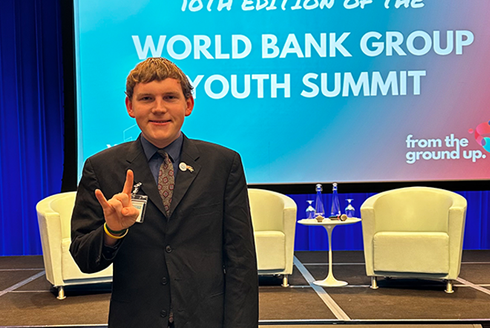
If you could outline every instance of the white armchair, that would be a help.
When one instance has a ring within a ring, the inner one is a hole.
[[[112,282],[112,265],[105,269],[99,272],[91,274],[82,273],[73,259],[69,251],[71,240],[71,218],[75,200],[76,192],[66,192],[47,197],[39,202],[36,207],[40,232],[44,263],[47,280],[55,287],[58,288],[58,299],[65,299],[64,286],[75,285],[108,282]]]
[[[283,275],[283,281],[282,286],[288,287],[288,275],[292,274],[293,269],[294,249],[294,245],[297,205],[290,197],[276,192],[259,189],[248,189],[254,233],[259,275]]]
[[[376,277],[380,276],[389,277],[410,277],[430,279],[442,279],[447,281],[446,293],[453,293],[452,280],[456,279],[460,272],[466,211],[467,203],[465,198],[453,192],[436,188],[420,187],[409,187],[387,191],[368,198],[361,207],[366,272],[371,278],[371,288],[377,289]]]

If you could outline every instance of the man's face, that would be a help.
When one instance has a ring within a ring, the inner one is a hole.
[[[172,78],[168,78],[161,81],[154,81],[147,83],[138,83],[134,88],[132,99],[126,98],[126,106],[129,115],[135,119],[144,137],[158,148],[166,147],[180,136],[180,132],[185,117],[191,114],[194,104],[194,98],[191,96],[186,100],[178,80]]]

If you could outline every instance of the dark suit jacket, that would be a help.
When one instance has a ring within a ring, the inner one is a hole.
[[[89,273],[98,271],[114,263],[113,288],[109,318],[109,327],[167,327],[170,307],[174,314],[176,328],[258,327],[258,284],[256,258],[245,177],[239,155],[235,152],[220,146],[184,137],[181,160],[195,170],[178,171],[169,218],[165,216],[164,208],[140,141],[125,143],[98,153],[86,161],[78,190],[72,221],[72,242],[70,250],[81,271]],[[130,228],[128,233],[114,249],[104,246],[103,212],[93,192],[99,187],[108,199],[122,190],[127,169],[133,169],[135,183],[142,182],[139,193],[149,197],[143,224],[136,223]]]

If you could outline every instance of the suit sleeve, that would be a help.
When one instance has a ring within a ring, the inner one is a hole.
[[[72,242],[70,246],[70,251],[75,261],[82,272],[91,273],[101,271],[110,265],[117,251],[118,245],[114,247],[108,247],[104,246],[104,234],[103,225],[105,221],[102,209],[95,196],[95,190],[100,188],[96,173],[93,168],[91,161],[88,159],[85,164],[82,177],[78,187],[74,209],[71,222],[71,232]]]
[[[258,282],[256,256],[246,181],[240,156],[235,154],[226,187],[224,211],[224,245],[225,281],[224,328],[247,328],[258,327]]]

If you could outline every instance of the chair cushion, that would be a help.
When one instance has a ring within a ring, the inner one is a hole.
[[[447,233],[439,232],[379,232],[374,235],[373,241],[374,271],[393,272],[434,273],[442,273],[447,274],[449,270],[449,237]]]
[[[285,269],[285,233],[278,231],[254,231],[258,268],[258,270],[270,270]]]

